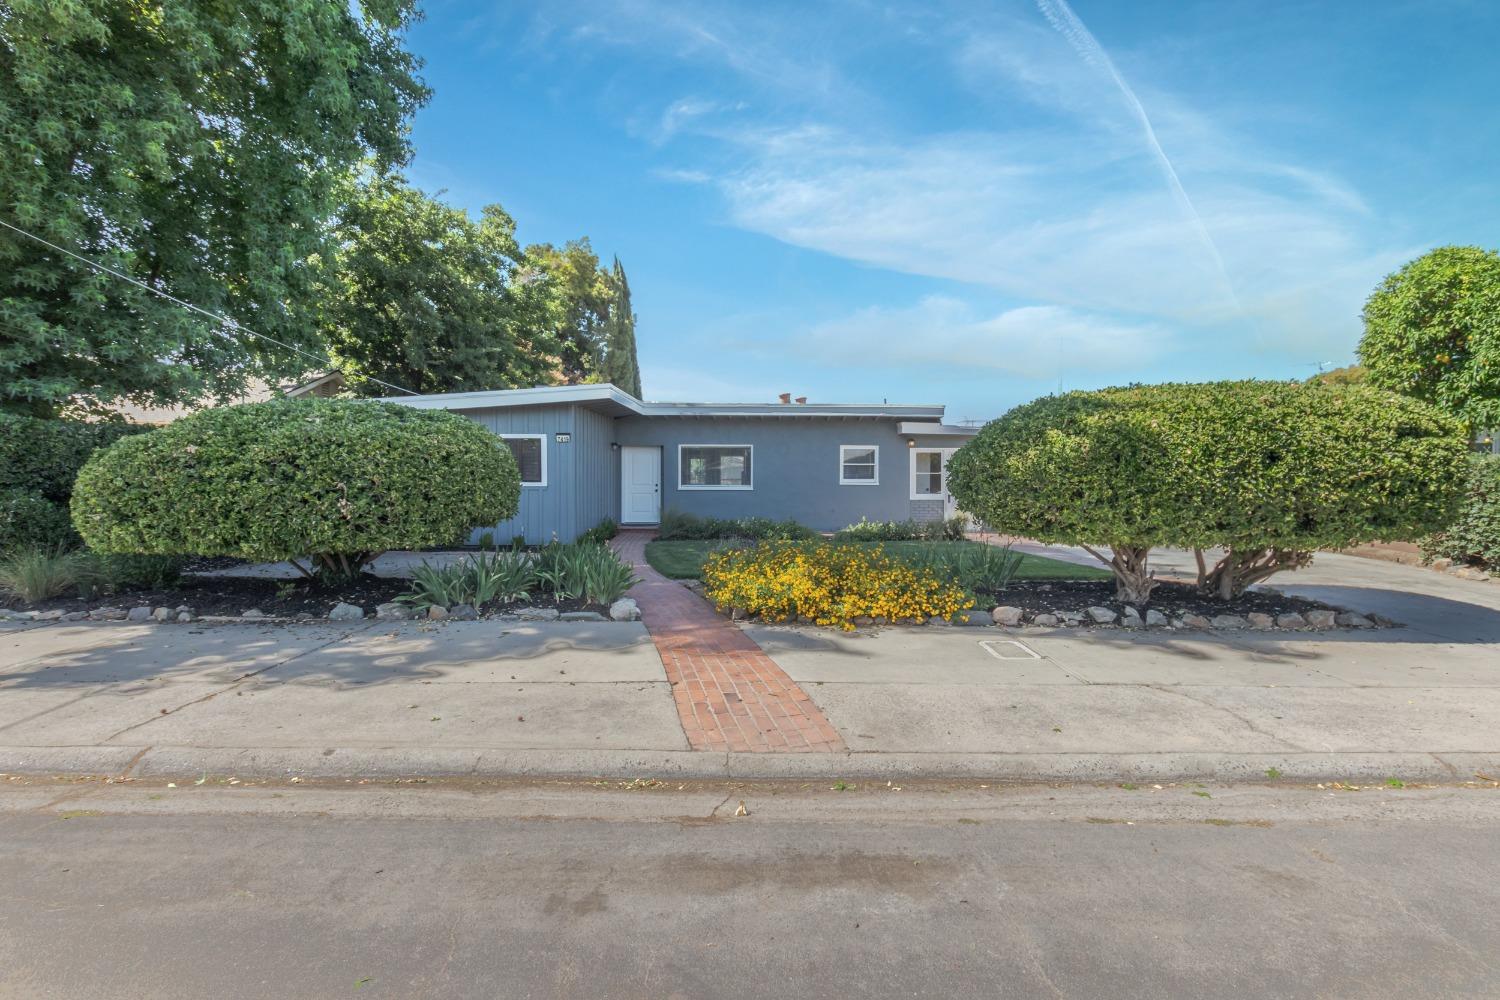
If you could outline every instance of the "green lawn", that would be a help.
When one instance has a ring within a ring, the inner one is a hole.
[[[680,540],[648,542],[644,550],[649,564],[664,576],[675,579],[698,579],[704,559],[712,549],[726,543],[717,541]],[[1035,555],[1025,554],[1016,578],[1026,580],[1070,579],[1101,579],[1109,577],[1109,572],[1101,568],[1087,567]],[[914,555],[933,548],[948,549],[955,546],[979,546],[983,543],[969,541],[953,542],[895,541],[880,543],[855,543],[870,545],[881,544],[887,553],[897,556]]]

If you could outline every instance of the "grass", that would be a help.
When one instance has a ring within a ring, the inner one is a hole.
[[[706,540],[652,541],[645,546],[645,556],[648,563],[661,574],[672,579],[699,579],[702,562],[714,548],[726,543]],[[1106,570],[1074,564],[1036,555],[1024,554],[1015,580],[1083,580],[1106,579],[1111,575]],[[916,556],[926,552],[949,550],[956,546],[979,546],[984,543],[968,541],[953,542],[931,541],[893,541],[880,543],[854,543],[868,545],[881,545],[888,554],[899,557]]]

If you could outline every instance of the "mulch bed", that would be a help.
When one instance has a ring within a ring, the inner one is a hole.
[[[1211,619],[1220,615],[1247,616],[1253,613],[1267,614],[1273,617],[1284,614],[1343,610],[1320,602],[1261,589],[1252,590],[1231,601],[1225,602],[1204,598],[1191,583],[1159,582],[1154,590],[1149,605],[1139,611],[1156,610],[1175,620],[1191,614]],[[988,593],[978,606],[986,610],[994,606],[1011,606],[1025,609],[1027,621],[1035,614],[1062,615],[1066,612],[1084,615],[1083,625],[1094,625],[1086,613],[1089,607],[1105,607],[1122,614],[1126,606],[1115,598],[1115,583],[1111,580],[1092,581],[1020,581],[1001,591]]]
[[[378,605],[391,602],[411,590],[410,580],[362,574],[352,580],[327,585],[309,582],[254,578],[183,576],[178,586],[166,589],[124,592],[83,601],[75,597],[61,597],[29,605],[12,602],[0,605],[18,610],[39,611],[85,612],[100,608],[165,607],[171,609],[188,605],[197,616],[238,616],[251,609],[258,609],[271,617],[295,618],[301,615],[324,619],[340,601],[360,607],[370,616]],[[607,612],[605,608],[575,600],[553,603],[550,598],[539,595],[521,605],[486,606],[484,615],[502,614],[518,606],[556,607],[560,612],[585,610]]]

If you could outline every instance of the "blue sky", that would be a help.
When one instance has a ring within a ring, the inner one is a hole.
[[[1359,334],[1359,306],[1381,277],[1427,248],[1446,243],[1496,244],[1500,2],[1447,0],[1233,4],[1176,0],[993,0],[987,3],[697,3],[656,0],[477,5],[433,0],[411,38],[436,96],[415,120],[413,181],[471,209],[499,201],[516,217],[525,243],[589,236],[603,257],[618,253],[631,277],[646,398],[767,401],[783,390],[824,402],[946,402],[951,418],[988,418],[1046,392],[1146,380],[1308,376],[1319,362],[1349,363]]]

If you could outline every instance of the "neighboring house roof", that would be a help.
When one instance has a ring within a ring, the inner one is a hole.
[[[170,423],[188,414],[206,408],[202,405],[189,406],[149,407],[122,402],[112,408],[131,422],[152,425],[162,425]],[[344,378],[342,373],[336,371],[325,374],[287,390],[282,395],[287,398],[295,398],[304,396],[325,397],[334,395],[344,389]],[[252,379],[246,387],[246,391],[223,404],[216,403],[207,405],[229,405],[267,401],[276,395],[271,386],[260,380]]]
[[[424,409],[469,410],[525,406],[569,404],[584,406],[613,416],[748,417],[790,418],[799,417],[854,418],[882,417],[922,421],[924,426],[939,426],[944,413],[943,405],[914,404],[714,403],[676,402],[649,402],[638,400],[612,384],[596,384],[389,397],[385,400]]]

